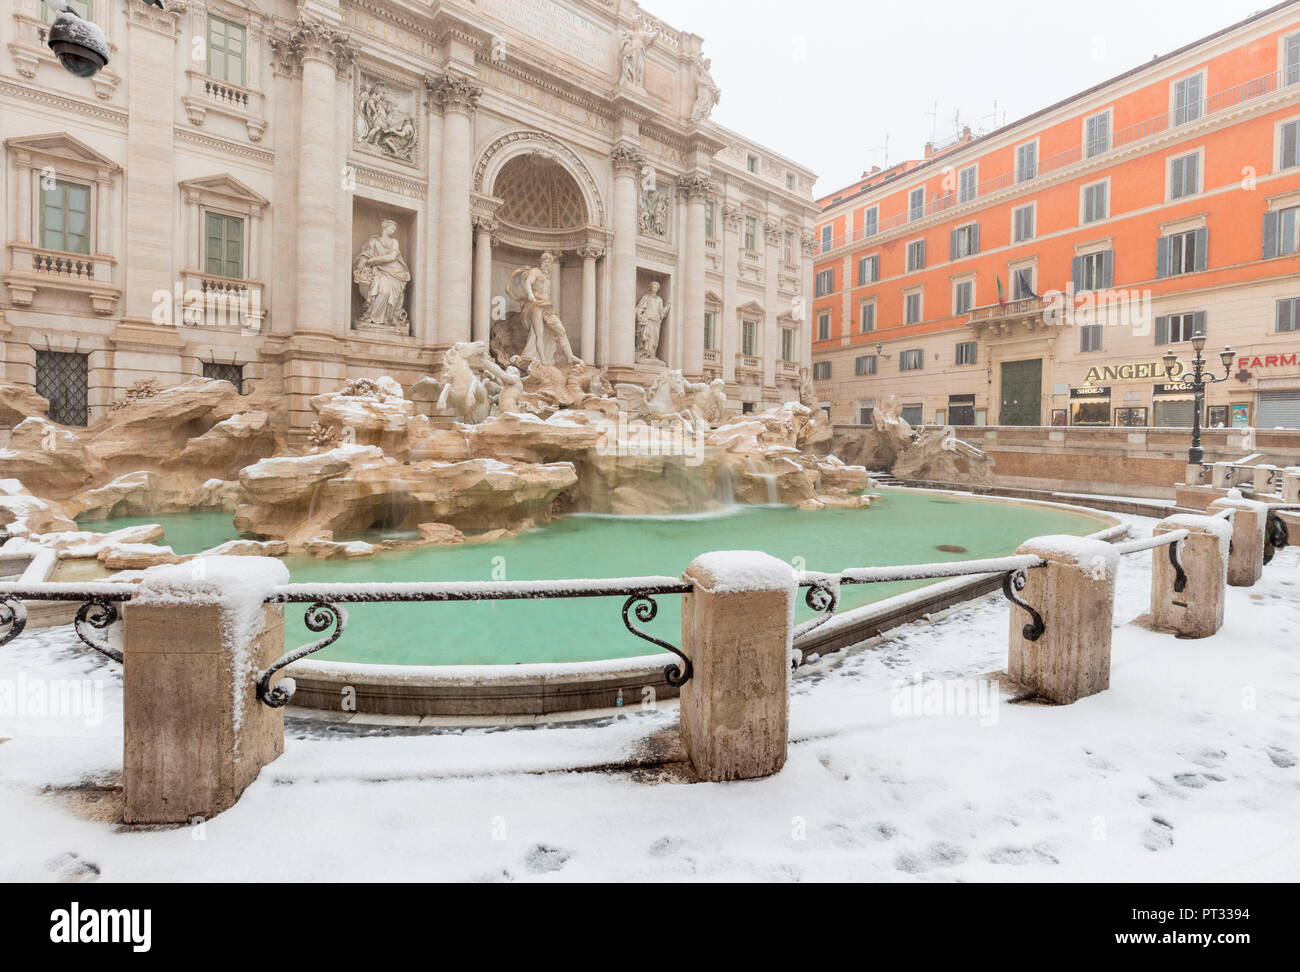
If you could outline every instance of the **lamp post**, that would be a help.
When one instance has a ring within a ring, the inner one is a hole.
[[[1180,379],[1192,387],[1194,394],[1194,407],[1192,444],[1189,450],[1189,464],[1203,468],[1204,451],[1201,442],[1201,417],[1204,405],[1205,390],[1211,385],[1229,380],[1236,353],[1228,346],[1220,354],[1225,373],[1221,379],[1206,371],[1207,362],[1203,355],[1206,339],[1205,334],[1197,332],[1191,341],[1195,354],[1192,364],[1192,377]],[[1179,362],[1176,352],[1171,348],[1163,356],[1166,377],[1174,381],[1174,371]]]

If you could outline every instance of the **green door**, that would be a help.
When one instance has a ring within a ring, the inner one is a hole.
[[[1042,392],[1042,359],[1024,360],[1001,364],[1001,407],[999,424],[1005,426],[1042,426],[1041,402]]]

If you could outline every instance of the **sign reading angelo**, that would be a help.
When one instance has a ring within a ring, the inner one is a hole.
[[[1105,381],[1127,381],[1146,380],[1166,377],[1163,361],[1148,363],[1127,363],[1119,365],[1095,367],[1090,370],[1085,380],[1085,384],[1095,384]],[[1172,374],[1173,378],[1179,375],[1185,370],[1181,362],[1175,365]]]
[[[601,71],[609,71],[612,62],[614,49],[611,32],[551,0],[476,0],[480,10],[500,21],[514,27],[520,34],[537,39],[541,43]]]

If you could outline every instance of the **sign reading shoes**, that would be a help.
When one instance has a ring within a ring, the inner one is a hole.
[[[50,940],[55,943],[94,943],[131,944],[133,952],[149,952],[151,945],[151,909],[81,909],[75,900],[68,909],[57,909],[51,913]]]
[[[1093,384],[1105,381],[1147,380],[1166,377],[1163,361],[1149,363],[1129,363],[1112,366],[1095,367],[1090,370],[1085,380],[1085,384]],[[1180,361],[1173,368],[1172,377],[1176,377],[1183,372],[1184,367]]]

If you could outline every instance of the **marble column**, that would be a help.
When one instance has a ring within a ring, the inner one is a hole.
[[[775,387],[777,362],[780,356],[780,315],[784,311],[779,292],[780,259],[782,240],[782,231],[779,223],[767,222],[764,227],[765,241],[765,310],[764,333],[762,340],[763,377],[765,392]]]
[[[348,43],[347,35],[326,24],[300,19],[291,30],[283,48],[301,64],[299,129],[297,133],[298,151],[295,275],[296,282],[295,332],[310,331],[346,335],[349,327],[348,315],[335,307],[339,176],[337,169],[336,129],[338,69],[349,69],[357,49]]]
[[[725,204],[722,209],[724,240],[723,306],[721,316],[715,327],[715,344],[721,360],[724,381],[732,383],[736,382],[736,357],[740,347],[737,331],[738,325],[738,284],[740,269],[741,229],[743,213],[739,208]]]
[[[610,311],[610,346],[607,350],[607,365],[616,368],[632,368],[635,364],[635,327],[638,215],[638,181],[646,158],[625,144],[617,145],[611,155],[614,172],[614,235],[612,249],[612,291]]]
[[[706,203],[709,196],[716,192],[716,187],[706,174],[696,173],[679,178],[679,189],[687,201],[686,236],[684,243],[685,257],[685,271],[683,303],[684,313],[680,331],[683,342],[682,366],[685,377],[698,381],[703,375],[704,346],[703,319],[705,309],[706,237]]]
[[[577,252],[583,262],[580,355],[586,362],[596,363],[595,349],[597,316],[596,295],[596,262],[605,252],[597,246],[588,244],[579,248]]]
[[[471,184],[473,117],[482,89],[467,78],[451,74],[444,74],[431,81],[432,95],[443,110],[443,126],[441,154],[439,222],[438,343],[445,344],[470,339],[474,332],[471,325],[471,296],[473,228],[471,222]]]
[[[473,290],[473,341],[490,342],[492,302],[492,259],[493,237],[497,227],[495,220],[485,216],[474,217],[476,232]]]

